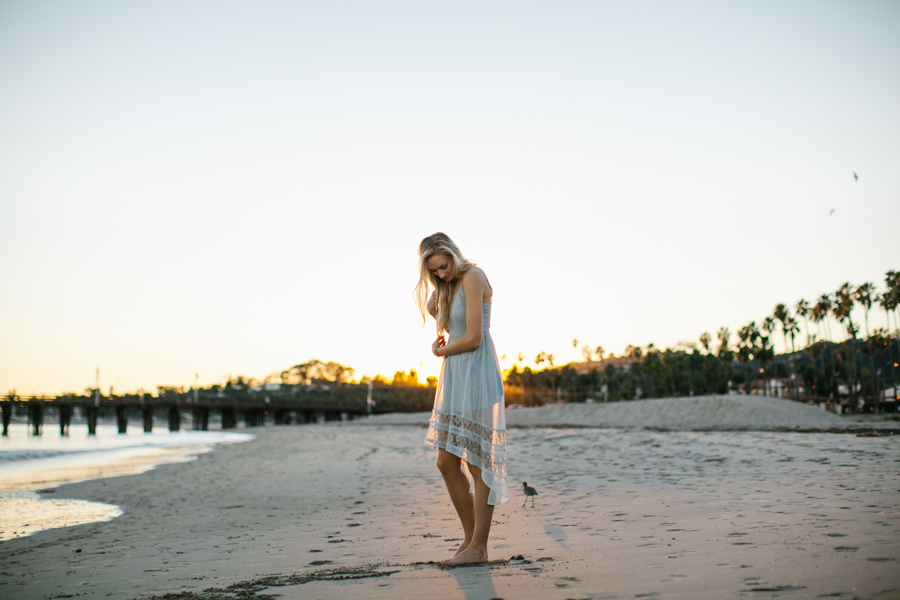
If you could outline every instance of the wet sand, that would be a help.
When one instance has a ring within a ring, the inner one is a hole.
[[[282,598],[673,598],[780,597],[899,598],[900,590],[900,436],[768,431],[663,431],[560,427],[511,429],[508,438],[512,503],[497,507],[490,549],[492,565],[445,569],[429,563],[450,557],[462,536],[434,463],[435,454],[422,446],[424,428],[347,424],[254,429],[256,441],[219,447],[192,462],[164,465],[146,473],[72,484],[55,489],[54,498],[76,498],[118,505],[125,513],[111,521],[54,530],[0,543],[0,597],[45,599],[83,595],[124,599],[172,594],[207,600],[280,594]],[[540,492],[533,509],[514,486],[524,480]]]
[[[121,509],[114,505],[57,497],[54,488],[67,483],[142,473],[162,464],[194,460],[197,455],[210,451],[215,444],[240,442],[252,439],[253,435],[231,432],[187,432],[171,434],[131,434],[124,436],[111,433],[108,426],[95,437],[88,437],[86,432],[73,432],[70,438],[49,435],[36,438],[23,435],[24,431],[11,431],[12,435],[0,441],[0,542],[14,538],[27,536],[44,530],[110,520],[123,514]]]

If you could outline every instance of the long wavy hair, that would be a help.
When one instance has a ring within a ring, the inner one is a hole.
[[[427,303],[429,296],[429,288],[434,287],[437,293],[436,328],[439,336],[448,330],[447,326],[452,302],[454,282],[461,277],[475,264],[464,257],[457,245],[444,233],[438,232],[423,239],[419,246],[419,280],[414,291],[414,297],[417,305],[423,317],[423,322],[427,320],[428,314]],[[448,282],[438,277],[427,268],[426,261],[437,253],[445,256],[453,263],[454,281]]]

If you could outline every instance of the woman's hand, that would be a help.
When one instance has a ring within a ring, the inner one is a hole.
[[[432,344],[432,351],[435,356],[442,357],[438,353],[438,349],[444,346],[446,343],[443,336],[439,336]]]

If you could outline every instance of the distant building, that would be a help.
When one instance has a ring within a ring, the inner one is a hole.
[[[250,389],[252,391],[277,391],[281,390],[282,384],[272,382],[268,382],[261,385],[252,386]]]
[[[574,369],[580,375],[586,375],[593,371],[602,372],[609,366],[622,369],[626,372],[630,370],[632,364],[639,361],[631,357],[610,357],[599,361],[579,362],[570,363],[564,366]]]

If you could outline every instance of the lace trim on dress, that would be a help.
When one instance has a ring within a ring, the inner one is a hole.
[[[430,421],[430,428],[434,428],[438,425],[448,425],[469,431],[477,435],[486,441],[494,445],[505,446],[506,442],[506,432],[492,429],[474,421],[458,415],[433,411]]]
[[[426,437],[426,442],[433,447],[446,449],[448,445],[454,447],[464,449],[468,455],[467,460],[480,468],[485,469],[503,477],[506,473],[505,445],[506,439],[506,432],[492,429],[462,416],[445,413],[441,413],[434,411]],[[450,431],[449,426],[463,430],[459,433]]]
[[[447,431],[440,431],[430,428],[427,440],[432,441],[435,447],[444,448],[448,445],[465,449],[468,455],[477,459],[472,461],[477,466],[504,477],[506,473],[506,459],[495,455],[483,449],[480,443],[465,436]]]

